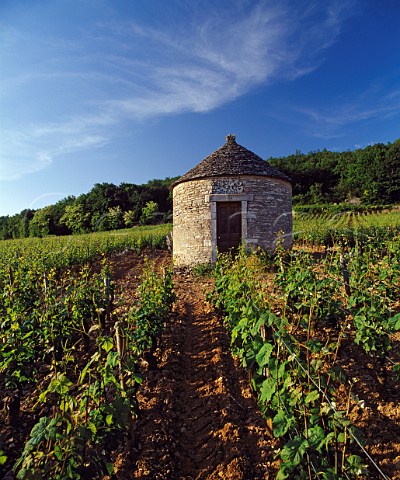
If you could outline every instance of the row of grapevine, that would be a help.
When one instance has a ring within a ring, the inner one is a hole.
[[[63,268],[88,262],[102,255],[125,250],[141,251],[145,248],[165,248],[167,238],[172,228],[170,224],[139,227],[111,232],[104,232],[58,237],[30,238],[14,240],[0,241],[0,276],[4,270],[6,266],[20,268],[21,265],[36,263],[37,267],[41,267],[45,271],[51,268]]]
[[[111,245],[83,244],[82,249],[74,243],[65,246],[66,259],[58,250],[56,262],[50,263],[51,254],[43,259],[43,249],[56,239],[45,239],[44,244],[8,250],[0,271],[0,284],[3,293],[0,299],[0,387],[4,393],[3,406],[5,422],[17,428],[21,418],[33,426],[30,435],[22,451],[8,450],[5,445],[0,445],[0,474],[3,463],[8,472],[11,462],[18,479],[41,478],[63,479],[96,478],[113,473],[112,450],[122,442],[133,443],[135,418],[138,414],[136,391],[141,381],[140,367],[144,356],[151,355],[168,316],[169,309],[174,299],[171,271],[158,271],[148,262],[141,277],[135,304],[128,312],[117,317],[113,309],[118,303],[108,261],[104,258],[97,267],[81,261],[90,258],[99,258]],[[29,414],[20,410],[25,399],[29,399]],[[139,248],[137,237],[128,248]],[[142,245],[149,245],[149,241],[142,241]]]
[[[353,246],[357,244],[365,245],[373,242],[376,247],[384,245],[386,241],[391,240],[400,233],[400,210],[392,210],[394,211],[376,212],[346,212],[333,215],[329,213],[316,215],[294,213],[293,222],[293,237],[296,243],[300,245],[322,245],[329,248],[339,243]]]
[[[210,298],[223,313],[225,324],[231,336],[232,352],[252,374],[252,384],[262,411],[274,435],[282,440],[280,469],[277,478],[322,478],[327,479],[367,477],[368,454],[363,446],[362,434],[348,419],[346,410],[338,410],[336,395],[340,385],[350,386],[339,364],[342,340],[350,331],[354,331],[354,339],[378,366],[376,375],[383,374],[384,379],[399,372],[399,365],[387,364],[393,332],[400,329],[400,315],[396,310],[400,281],[400,249],[398,240],[386,243],[386,249],[334,249],[320,258],[303,251],[281,252],[273,259],[262,254],[241,252],[233,263],[229,258],[220,256],[215,269],[215,290]],[[387,478],[376,464],[379,474]]]

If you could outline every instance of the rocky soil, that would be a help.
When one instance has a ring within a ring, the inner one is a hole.
[[[206,300],[206,293],[212,289],[212,280],[194,276],[184,272],[175,272],[174,279],[177,302],[157,351],[158,365],[153,371],[147,367],[139,398],[141,413],[137,426],[137,445],[129,458],[119,455],[117,478],[166,479],[254,479],[275,478],[278,465],[274,455],[279,443],[273,438],[266,422],[260,414],[250,388],[247,374],[234,361],[229,352],[229,339],[221,321]],[[371,360],[354,342],[350,331],[349,338],[343,344],[340,361],[347,378],[353,383],[351,396],[347,386],[339,391],[338,408],[348,410],[350,419],[362,430],[366,440],[366,449],[389,479],[400,479],[400,387],[392,375],[383,386]],[[400,355],[400,338],[393,338],[393,360]],[[370,466],[370,478],[383,478],[375,468]],[[169,256],[165,255],[156,261],[169,264]]]
[[[143,362],[143,381],[138,394],[140,413],[136,425],[134,446],[128,450],[116,444],[114,458],[117,480],[138,479],[192,480],[219,479],[246,480],[275,478],[278,466],[275,456],[279,444],[272,436],[267,423],[257,409],[256,401],[251,391],[247,373],[236,364],[229,351],[229,339],[220,319],[206,300],[206,293],[212,289],[212,280],[180,271],[173,274],[177,300],[156,351],[157,366]],[[388,479],[400,479],[400,412],[399,408],[400,386],[391,379],[382,387],[370,361],[353,342],[350,334],[348,342],[344,342],[341,363],[347,377],[357,379],[353,387],[353,396],[349,399],[348,392],[344,387],[338,400],[338,407],[348,409],[350,418],[363,432],[366,438],[368,452],[380,466]],[[112,256],[113,274],[117,287],[115,318],[135,301],[135,293],[146,256],[125,252]],[[32,402],[27,398],[21,406],[21,417],[16,425],[1,424],[0,440],[3,445],[14,447],[16,459],[35,421],[31,412]],[[171,261],[169,253],[157,251],[147,253],[148,259],[161,266],[169,266]],[[400,339],[394,340],[394,357],[399,355]],[[371,466],[369,479],[383,478]],[[12,472],[8,469],[1,478],[14,479]]]
[[[174,280],[177,302],[157,351],[157,369],[147,369],[139,394],[140,414],[136,431],[136,446],[128,459],[121,453],[117,462],[117,477],[121,479],[135,478],[146,479],[261,479],[273,478],[277,467],[274,457],[275,440],[271,439],[270,434],[252,396],[245,372],[235,364],[229,352],[229,339],[220,320],[206,302],[205,293],[211,289],[211,282],[181,272],[176,274]]]

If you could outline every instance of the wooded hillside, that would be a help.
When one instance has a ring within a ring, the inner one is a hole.
[[[386,205],[400,202],[400,139],[393,143],[383,144],[377,144],[353,151],[335,152],[324,150],[304,154],[300,152],[284,157],[267,159],[271,164],[277,167],[291,178],[294,183],[293,204],[306,204],[337,203],[356,199],[363,205]]]
[[[293,206],[314,209],[333,208],[346,209],[352,204],[358,208],[376,206],[384,206],[400,203],[400,138],[393,143],[377,144],[353,151],[337,152],[325,150],[303,154],[299,151],[286,157],[271,158],[267,160],[291,178],[293,182]],[[15,215],[0,217],[0,239],[61,235],[111,230],[130,227],[136,224],[152,223],[156,221],[168,220],[172,211],[172,202],[169,187],[177,177],[161,180],[152,180],[143,186],[123,182],[118,186],[111,183],[96,183],[89,193],[77,196],[69,196],[52,205],[36,210],[27,209]]]
[[[55,204],[36,210],[25,209],[17,215],[0,217],[0,239],[32,237],[86,233],[97,231],[104,231],[130,227],[139,224],[148,224],[157,221],[167,221],[172,209],[172,200],[170,196],[169,186],[176,178],[167,178],[163,180],[152,180],[144,185],[138,185],[127,183],[122,183],[118,186],[111,183],[97,183],[88,193],[77,196],[79,197],[70,196],[61,200]]]

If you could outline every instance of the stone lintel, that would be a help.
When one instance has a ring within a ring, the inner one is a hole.
[[[205,203],[216,202],[222,202],[249,201],[253,201],[254,199],[254,194],[206,194],[205,197]]]

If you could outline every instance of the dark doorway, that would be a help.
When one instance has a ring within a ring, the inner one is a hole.
[[[236,250],[240,246],[242,234],[241,227],[242,223],[241,202],[217,202],[217,247],[219,252],[226,252],[232,249]]]

